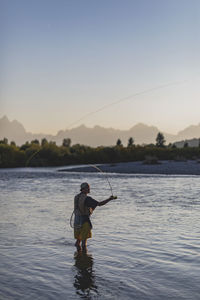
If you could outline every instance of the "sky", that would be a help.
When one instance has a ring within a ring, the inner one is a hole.
[[[22,123],[28,132],[56,134],[58,130],[68,129],[84,124],[90,128],[96,125],[121,129],[128,129],[138,123],[157,126],[162,132],[176,133],[189,125],[200,124],[200,0],[194,0],[55,0],[0,0],[0,118],[6,115],[11,120],[15,119]],[[140,95],[126,98],[137,93]]]

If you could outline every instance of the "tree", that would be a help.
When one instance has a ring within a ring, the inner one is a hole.
[[[63,138],[62,146],[66,147],[70,147],[71,143],[71,139],[69,138],[65,138],[64,140]]]
[[[43,146],[47,144],[48,144],[48,142],[46,138],[43,138],[41,141],[41,145]]]
[[[10,144],[12,146],[16,146],[16,145],[15,141],[11,141]]]
[[[122,143],[120,139],[118,139],[116,143],[117,146],[122,146]]]
[[[0,140],[0,144],[3,144],[8,145],[8,139],[6,138],[2,139],[4,140]]]
[[[159,147],[164,147],[164,145],[166,141],[163,134],[160,132],[157,134],[156,141],[156,146]]]
[[[31,143],[31,144],[35,144],[39,145],[39,143],[40,145],[39,140],[35,139],[36,140],[32,140]]]
[[[21,146],[20,149],[21,150],[26,151],[26,149],[27,149],[31,146],[27,140],[26,143]]]
[[[189,146],[187,141],[185,141],[184,144],[184,148],[187,148]]]
[[[132,147],[134,144],[134,140],[131,136],[128,140],[128,147]]]

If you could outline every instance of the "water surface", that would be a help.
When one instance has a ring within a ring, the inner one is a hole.
[[[79,192],[80,182],[87,181],[91,184],[91,195],[98,201],[106,199],[110,194],[109,186],[103,174],[86,174],[57,172],[57,168],[20,169],[0,170],[0,261],[1,265],[0,274],[0,299],[146,299],[150,300],[165,299],[199,299],[200,291],[199,269],[200,261],[200,223],[199,219],[200,207],[200,176],[129,175],[117,174],[110,174],[109,178],[114,191],[119,198],[102,207],[98,207],[92,215],[93,231],[93,238],[88,241],[88,253],[79,255],[75,252],[73,232],[69,225],[69,221],[73,207],[73,199],[75,194]]]

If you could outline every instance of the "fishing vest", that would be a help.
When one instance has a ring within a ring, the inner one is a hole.
[[[85,200],[87,196],[87,195],[83,193],[79,193],[79,194],[75,196],[74,201],[74,209],[76,213],[76,214],[81,215],[79,216],[85,215],[89,216],[91,214],[90,209],[89,207],[85,206]]]

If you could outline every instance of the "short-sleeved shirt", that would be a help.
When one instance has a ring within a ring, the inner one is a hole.
[[[85,206],[92,208],[94,210],[99,204],[100,203],[92,198],[93,197],[87,196],[85,200]]]
[[[93,209],[94,210],[99,204],[100,203],[92,198],[93,197],[87,196],[84,203],[85,205],[86,206]],[[90,220],[90,216],[81,216],[82,220],[82,223],[87,222],[89,223],[91,228],[92,228],[92,224]]]

